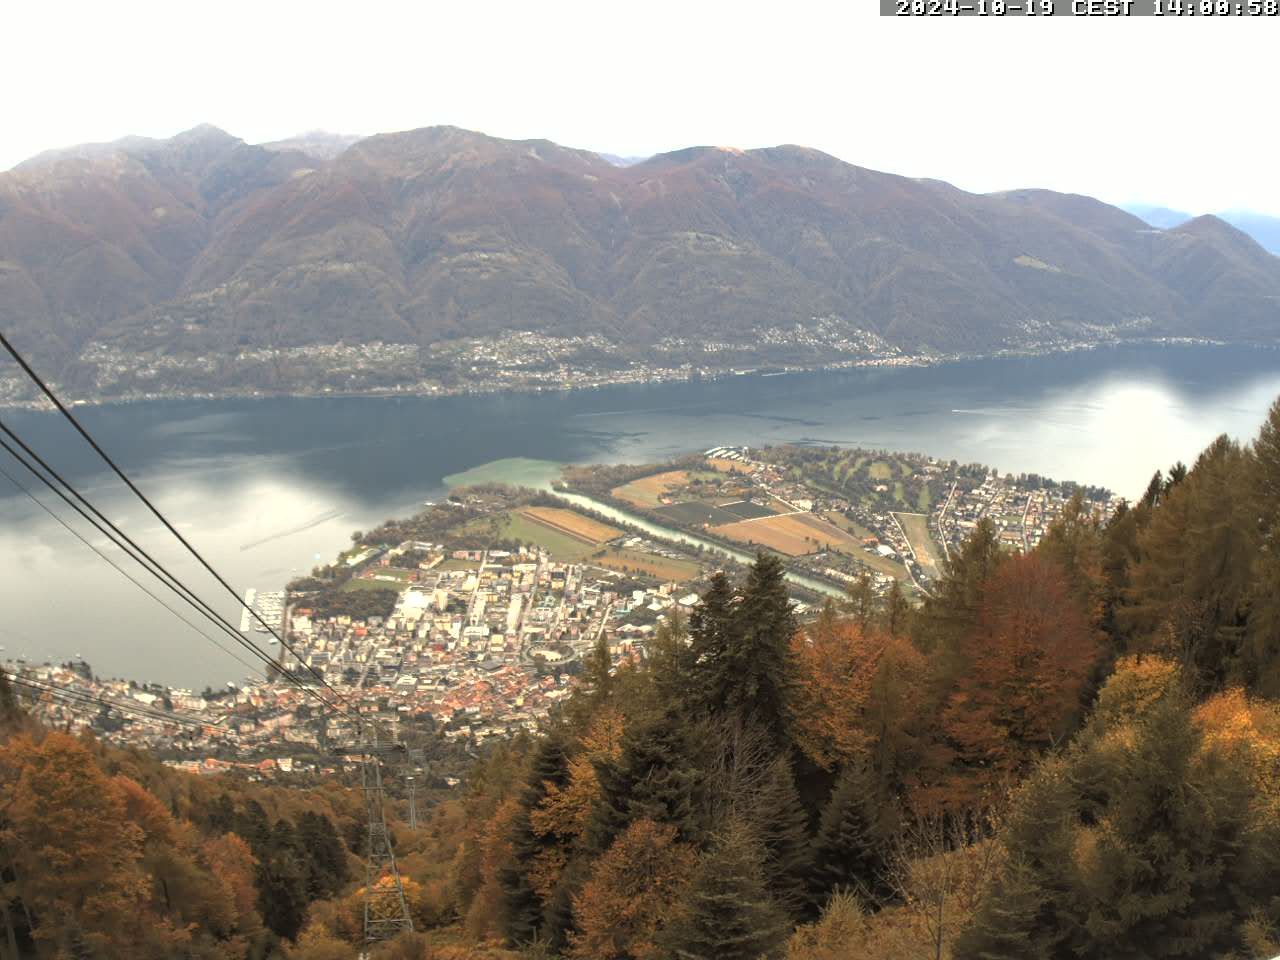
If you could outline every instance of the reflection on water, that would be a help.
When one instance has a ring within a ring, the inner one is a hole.
[[[1129,348],[1053,357],[980,361],[927,369],[888,369],[774,377],[738,377],[707,383],[612,388],[568,394],[420,399],[343,399],[169,402],[84,409],[85,423],[235,586],[277,589],[289,577],[333,556],[354,531],[411,511],[481,464],[512,482],[538,483],[550,462],[650,461],[719,444],[834,443],[905,450],[1105,485],[1130,496],[1140,493],[1153,470],[1179,459],[1189,461],[1219,432],[1250,438],[1280,388],[1280,353],[1231,348]],[[202,686],[242,677],[244,669],[202,641],[193,647],[189,629],[144,597],[0,478],[0,641],[7,655],[68,657],[82,651],[99,672]],[[186,561],[151,516],[137,510],[65,425],[49,414],[5,413],[5,420],[72,478],[112,517],[213,600],[219,588]],[[235,604],[227,597],[223,612],[236,624]]]

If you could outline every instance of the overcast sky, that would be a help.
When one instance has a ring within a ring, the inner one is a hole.
[[[317,128],[364,134],[446,123],[513,138],[545,137],[565,145],[638,156],[700,143],[748,147],[799,142],[866,167],[945,180],[975,192],[1031,186],[1091,194],[1113,202],[1148,201],[1199,213],[1241,207],[1280,215],[1275,109],[1279,19],[879,18],[873,0],[824,3],[687,0],[676,2],[409,0],[164,2],[8,0],[0,84],[4,102],[0,170],[47,148],[138,134],[162,138],[206,121],[254,143]]]

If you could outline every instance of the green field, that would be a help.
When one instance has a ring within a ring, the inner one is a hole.
[[[871,478],[880,481],[887,481],[891,479],[893,475],[893,467],[889,462],[883,461],[876,461],[868,467],[868,473]]]
[[[596,545],[589,543],[559,532],[518,513],[509,512],[501,515],[499,521],[499,527],[502,536],[543,547],[556,559],[567,562],[580,562],[597,549]]]
[[[694,561],[678,560],[625,548],[609,547],[603,553],[592,556],[588,562],[612,569],[632,573],[642,573],[662,581],[686,581],[696,578],[702,570]]]
[[[941,571],[941,551],[929,534],[927,516],[922,514],[894,513],[904,530],[919,563],[932,576],[937,577]]]

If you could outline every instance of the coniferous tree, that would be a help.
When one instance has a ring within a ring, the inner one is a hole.
[[[723,666],[728,656],[731,640],[735,627],[733,613],[735,599],[733,589],[726,575],[718,570],[711,578],[710,584],[691,614],[689,623],[690,657],[692,662],[694,706],[698,713],[706,714],[716,710],[727,695],[720,685],[725,681]]]
[[[852,888],[868,894],[880,891],[885,868],[885,839],[881,822],[881,802],[874,775],[863,763],[854,761],[846,765],[837,779],[834,789],[823,810],[811,854],[810,892],[813,903],[819,908],[836,889]]]
[[[306,854],[292,825],[281,819],[270,833],[265,857],[260,857],[256,881],[259,896],[258,905],[265,925],[277,935],[291,940],[296,938],[305,918],[308,901]]]
[[[682,960],[758,960],[780,957],[788,928],[784,912],[769,894],[761,848],[744,826],[732,822],[710,850],[701,857],[683,897],[682,909],[659,936],[659,942],[673,956]]]
[[[652,719],[633,721],[623,735],[621,752],[617,760],[602,758],[595,764],[601,791],[593,808],[587,831],[587,847],[598,853],[604,851],[629,824],[642,818],[676,826],[681,842],[700,842],[703,832],[701,819],[702,776],[694,762],[689,726],[684,719],[671,712],[665,712]]]
[[[210,806],[207,818],[208,828],[217,836],[234,830],[236,815],[234,802],[228,794],[223,793],[216,798]]]
[[[533,829],[529,815],[547,795],[549,786],[563,788],[569,780],[564,738],[557,730],[538,742],[532,757],[528,775],[511,828],[511,858],[498,869],[497,880],[501,895],[501,912],[508,941],[516,945],[531,942],[539,932],[546,906],[531,882],[530,875],[538,856],[557,841],[554,835],[539,835]]]
[[[986,583],[1005,557],[1001,550],[996,529],[987,518],[983,518],[945,567],[944,575],[939,580],[933,595],[926,598],[913,620],[917,644],[922,651],[933,658],[938,679],[944,686],[961,666],[960,652],[961,642],[970,635],[977,622]]]
[[[307,862],[307,881],[306,886],[309,898],[313,900],[331,897],[338,893],[350,878],[350,874],[346,849],[331,820],[323,814],[307,811],[302,814],[297,823],[297,834]]]
[[[708,705],[712,714],[746,723],[758,723],[771,733],[777,743],[785,742],[785,708],[791,676],[789,649],[797,628],[792,605],[787,592],[782,564],[777,557],[762,552],[758,554],[749,574],[740,599],[729,615],[727,636],[718,655],[713,649],[701,662]]]
[[[869,631],[876,614],[876,599],[870,574],[864,569],[855,581],[848,585],[847,590],[846,605],[852,619],[864,633]]]
[[[885,598],[883,617],[884,630],[892,640],[907,635],[911,611],[911,607],[902,591],[899,581],[895,577]]]
[[[0,725],[10,725],[16,722],[23,714],[6,673],[0,670]]]
[[[809,818],[797,792],[790,764],[783,756],[771,764],[751,804],[750,814],[754,831],[760,842],[763,853],[765,870],[776,901],[789,916],[796,917],[804,908],[808,898],[808,876],[812,868],[812,854],[808,832]]]

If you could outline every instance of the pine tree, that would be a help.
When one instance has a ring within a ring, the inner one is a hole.
[[[1097,833],[1088,856],[1083,858],[1080,888],[1088,894],[1081,922],[1099,955],[1132,957],[1219,956],[1232,952],[1241,891],[1236,883],[1247,842],[1248,799],[1247,774],[1228,765],[1202,761],[1202,734],[1193,721],[1186,698],[1174,695],[1158,701],[1136,731],[1131,747],[1110,762],[1105,826]]]
[[[895,577],[885,598],[883,617],[884,628],[891,640],[907,635],[911,612],[911,607],[903,593],[899,582]]]
[[[258,906],[265,925],[277,935],[291,940],[296,938],[304,920],[308,903],[306,854],[292,825],[281,819],[270,833],[265,857],[260,856],[256,880],[259,895]]]
[[[810,876],[810,892],[813,903],[820,906],[834,890],[842,888],[855,888],[865,893],[873,893],[881,889],[885,866],[885,847],[880,815],[880,801],[873,773],[861,762],[851,762],[841,771],[832,794],[823,810],[811,853],[813,866]]]
[[[781,956],[788,928],[784,913],[768,892],[761,849],[742,825],[732,823],[715,845],[702,856],[683,897],[683,909],[659,936],[659,942],[678,960],[757,960]]]
[[[712,577],[708,588],[691,614],[689,623],[690,657],[692,662],[694,707],[697,713],[706,714],[719,707],[726,694],[720,686],[723,682],[723,665],[727,657],[734,629],[733,610],[735,602],[734,591],[728,579],[722,571],[717,571]]]
[[[870,574],[864,570],[859,574],[858,578],[846,588],[846,605],[853,620],[864,633],[869,631],[876,614],[876,599]]]
[[[22,717],[23,713],[15,695],[6,673],[0,670],[0,726],[9,726],[14,724]]]

